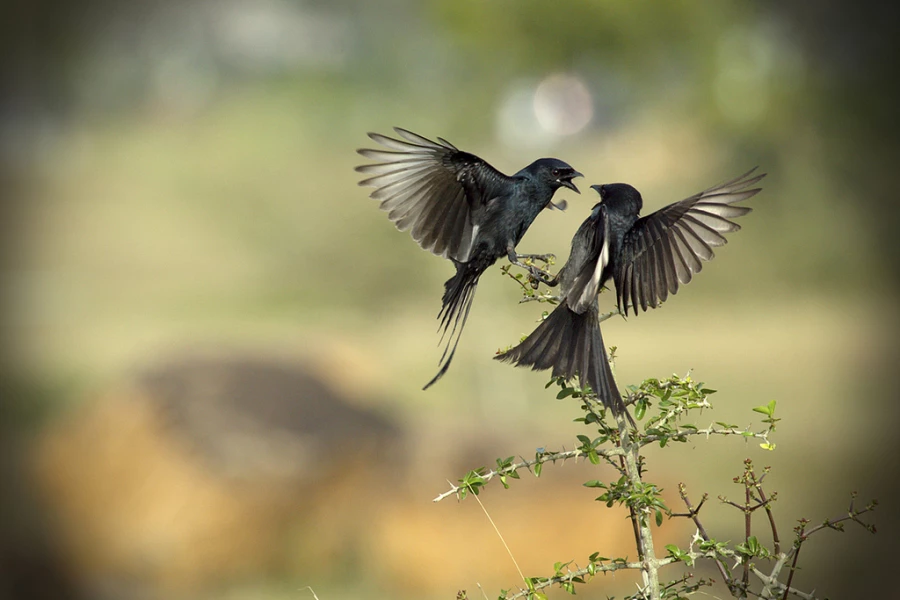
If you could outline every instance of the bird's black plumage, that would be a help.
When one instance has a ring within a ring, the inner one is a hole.
[[[377,188],[370,194],[400,230],[409,230],[413,238],[423,249],[452,260],[457,273],[446,282],[439,316],[442,339],[447,338],[439,371],[425,389],[440,379],[449,367],[467,318],[481,274],[500,257],[507,256],[511,262],[517,262],[516,246],[541,210],[552,205],[551,200],[556,190],[563,186],[578,192],[571,179],[581,175],[565,162],[554,158],[544,158],[534,162],[512,176],[504,175],[479,157],[460,150],[442,138],[433,141],[401,128],[394,128],[400,139],[369,132],[369,137],[387,149],[359,149],[358,154],[378,162],[357,167],[357,171],[369,176],[358,183]]]
[[[601,336],[596,298],[603,285],[611,279],[615,282],[618,308],[625,314],[657,307],[702,269],[702,262],[714,258],[713,248],[727,243],[723,234],[739,230],[740,226],[729,220],[750,213],[750,207],[734,205],[757,194],[761,188],[751,188],[766,175],[754,175],[755,168],[739,177],[667,206],[647,216],[638,217],[643,204],[641,194],[630,185],[621,183],[591,186],[600,194],[601,199],[573,237],[570,257],[557,276],[561,289],[559,305],[520,345],[494,358],[536,370],[553,369],[553,375],[573,379],[576,375],[595,392],[603,403],[616,414],[625,407],[615,384]]]

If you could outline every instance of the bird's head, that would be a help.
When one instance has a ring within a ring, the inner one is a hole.
[[[642,207],[642,198],[640,192],[630,185],[623,183],[613,183],[611,184],[596,184],[591,186],[600,196],[602,202],[608,205],[617,205],[627,209],[635,214],[639,213]]]
[[[558,159],[552,158],[543,158],[531,164],[526,170],[530,172],[535,178],[551,187],[554,191],[560,187],[566,187],[578,193],[581,193],[572,181],[573,178],[584,176],[568,164]]]

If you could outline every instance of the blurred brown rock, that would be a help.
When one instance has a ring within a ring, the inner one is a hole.
[[[377,474],[371,457],[395,458],[401,445],[398,427],[385,417],[352,404],[303,365],[249,356],[221,358],[184,358],[147,370],[128,383],[92,401],[44,434],[37,453],[37,476],[42,489],[55,510],[64,545],[76,572],[82,573],[88,586],[103,590],[141,590],[191,593],[212,584],[297,572],[314,572],[344,552],[352,551],[364,514],[359,505]]]

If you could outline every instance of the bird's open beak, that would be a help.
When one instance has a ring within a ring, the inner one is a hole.
[[[574,170],[571,175],[564,179],[559,180],[561,185],[570,189],[574,191],[579,194],[581,193],[571,180],[576,177],[584,177],[581,173]]]

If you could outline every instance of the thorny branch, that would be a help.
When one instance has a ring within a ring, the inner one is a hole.
[[[478,474],[480,484],[486,483],[496,477],[510,475],[523,468],[530,470],[534,466],[549,462],[563,461],[571,459],[588,458],[589,452],[580,449],[560,452],[545,451],[539,452],[535,459],[529,460],[522,458],[521,462],[512,463],[502,468],[493,470]],[[471,484],[451,485],[451,489],[435,497],[432,502],[439,502],[450,496],[455,495],[459,496],[460,492],[464,490],[475,492]],[[619,448],[604,450],[596,450],[597,455],[607,458],[623,455],[624,451]]]
[[[687,495],[685,483],[679,483],[678,487],[681,498],[688,510],[688,513],[677,513],[670,515],[673,517],[683,517],[690,518],[697,527],[699,534],[705,542],[710,542],[710,538],[705,528],[698,517],[699,512],[708,498],[708,494],[704,493],[698,505],[694,508],[691,502]],[[712,558],[718,569],[723,579],[732,591],[732,579],[730,570],[721,559],[717,555],[713,554]]]
[[[515,600],[519,598],[526,597],[536,591],[555,585],[571,582],[575,582],[580,578],[588,578],[598,573],[606,573],[621,570],[639,570],[644,568],[643,562],[634,562],[616,561],[606,564],[592,563],[588,568],[580,568],[574,571],[567,570],[566,574],[542,579],[533,583],[532,589],[521,589],[515,594],[505,596],[505,600]],[[658,566],[663,566],[677,562],[672,558],[665,558],[658,561]]]

